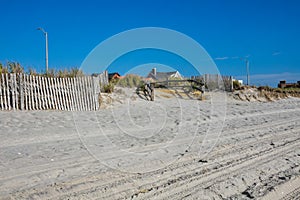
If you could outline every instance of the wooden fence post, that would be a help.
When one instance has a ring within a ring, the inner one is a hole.
[[[49,77],[45,77],[45,81],[46,85],[45,86],[48,92],[49,96],[49,109],[55,109],[54,102],[54,94],[52,92],[52,88],[53,84],[51,84],[51,79],[53,78]]]
[[[23,110],[24,110],[24,85],[23,74],[20,73],[18,74],[19,78],[19,86],[20,102],[20,109]]]
[[[15,106],[16,110],[19,110],[19,88],[20,90],[19,86],[16,72],[14,75],[14,83],[15,97]]]
[[[74,111],[74,104],[73,97],[73,93],[70,81],[71,78],[67,78],[66,82],[67,84],[69,95],[69,103],[70,107],[69,105],[71,111]]]
[[[88,109],[89,111],[88,107],[88,103],[87,99],[88,101],[87,94],[87,89],[88,89],[86,85],[86,76],[84,76],[83,78],[82,76],[82,81],[83,95],[83,99],[86,112]]]
[[[150,87],[151,95],[150,97],[151,101],[154,101],[154,83],[150,83]]]
[[[54,88],[56,96],[56,103],[58,110],[62,110],[60,100],[60,95],[58,82],[58,78],[54,78],[54,83],[55,87]]]
[[[6,92],[6,88],[5,84],[6,86],[5,82],[6,83],[4,74],[2,74],[2,80],[3,90],[3,94],[4,108],[6,111],[8,109],[7,104]]]
[[[91,80],[91,76],[89,76],[87,77],[88,87],[88,94],[89,106],[89,110],[93,110],[93,103],[92,96],[92,92],[91,87],[92,89]]]
[[[84,105],[83,97],[84,99],[83,94],[82,81],[82,77],[79,77],[78,80],[79,80],[79,84],[78,85],[80,90],[79,94],[80,93],[81,108],[82,111],[84,111],[85,108]]]
[[[9,76],[6,72],[6,84],[7,94],[7,98],[8,110],[11,110],[11,107],[10,94],[9,80]]]
[[[35,103],[35,107],[37,111],[39,108],[39,101],[40,99],[38,97],[38,90],[37,85],[38,87],[37,82],[37,77],[35,76],[33,76],[34,89]]]
[[[1,110],[4,110],[3,104],[3,100],[2,87],[2,81],[3,77],[0,82],[0,102]],[[2,73],[2,75],[3,75],[3,74]]]
[[[38,99],[39,105],[38,109],[41,110],[44,108],[42,106],[43,98],[41,84],[40,80],[40,76],[36,76],[35,79],[36,77],[36,86],[38,95]]]
[[[28,92],[27,76],[26,74],[23,74],[24,89],[24,93],[25,105],[25,110],[26,110],[30,109],[28,107],[29,102],[28,101],[28,95],[27,90]]]
[[[63,78],[60,78],[58,79],[59,81],[60,94],[61,100],[61,105],[63,110],[66,110],[65,96],[63,95],[65,95],[63,82]]]
[[[78,110],[77,105],[78,105],[77,103],[76,94],[75,81],[75,77],[71,78],[70,77],[70,82],[72,94],[73,108],[74,111]]]
[[[33,100],[34,102],[33,97],[33,93],[32,82],[32,78],[30,74],[28,77],[27,75],[28,84],[29,88],[28,86],[28,91],[29,105],[29,109],[31,110],[35,109],[33,107]]]
[[[69,95],[68,88],[66,83],[66,79],[68,78],[63,78],[63,83],[64,89],[65,93],[64,91],[65,95],[65,102],[67,111],[70,111],[70,104]]]
[[[51,87],[51,88],[53,95],[52,95],[54,102],[53,106],[55,110],[56,108],[56,110],[58,109],[57,96],[56,86],[56,82],[55,78],[52,78],[51,76],[51,85],[50,83]]]
[[[12,109],[15,110],[15,74],[13,73],[11,74],[10,75],[10,85],[11,91],[12,105]]]
[[[95,110],[98,110],[100,106],[99,103],[99,96],[98,96],[100,92],[100,81],[99,77],[93,77],[93,84],[94,88],[93,86],[94,92],[95,106]]]
[[[46,85],[47,81],[46,83],[46,77],[41,77],[42,81],[43,88],[45,97],[45,109],[47,109],[48,111],[50,104],[50,97],[48,87]]]

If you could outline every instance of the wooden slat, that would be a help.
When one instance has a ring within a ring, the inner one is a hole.
[[[19,79],[19,84],[20,100],[20,109],[23,110],[24,110],[24,85],[23,74],[19,73],[18,75]]]
[[[15,97],[15,107],[18,111],[19,109],[19,90],[18,92],[19,86],[17,78],[17,74],[14,74],[14,83]]]
[[[36,76],[35,79],[36,77],[36,87],[37,91],[38,105],[38,110],[42,110],[42,100],[41,87],[40,80],[40,76]]]
[[[61,85],[60,78],[57,78],[58,87],[59,97],[60,101],[59,102],[61,109],[61,110],[65,110],[64,107],[62,93],[62,89]]]
[[[66,78],[66,84],[68,92],[68,99],[69,107],[70,111],[73,111],[73,103],[72,94],[70,82],[70,78]]]
[[[90,94],[89,90],[90,90],[88,79],[89,79],[88,75],[85,79],[86,83],[86,93],[87,107],[88,109],[86,110],[91,110],[90,99],[89,92]]]
[[[72,96],[71,94],[72,100],[72,105],[73,111],[76,111],[77,109],[76,99],[74,85],[74,78],[70,78],[70,80],[69,78],[71,91],[72,93],[71,92]]]
[[[92,78],[90,75],[88,79],[89,85],[89,91],[90,105],[90,109],[93,110],[94,110],[94,107],[93,94],[92,79]]]
[[[24,88],[24,92],[25,106],[25,110],[28,110],[28,103],[29,105],[28,100],[28,82],[27,77],[29,77],[25,74],[23,74]]]
[[[44,105],[44,109],[48,110],[49,108],[50,99],[49,98],[49,92],[47,88],[46,89],[46,84],[45,79],[46,79],[45,77],[41,77],[42,86],[44,93],[45,104]]]
[[[95,92],[94,85],[94,80],[92,76],[91,79],[91,92],[93,105],[92,106],[93,110],[97,110],[95,109],[96,107],[96,101],[95,94],[94,90]]]
[[[54,100],[54,96],[52,86],[53,88],[53,82],[51,83],[52,78],[51,77],[47,77],[46,79],[45,77],[46,82],[46,86],[48,91],[49,91],[49,98],[50,100],[49,105],[50,103],[49,108],[51,109],[55,109]]]
[[[84,110],[88,110],[87,105],[87,98],[86,91],[87,87],[86,89],[86,82],[85,84],[86,80],[85,82],[86,77],[84,77],[86,76],[82,77],[82,83],[81,81],[82,86],[81,84],[82,88],[83,94],[83,100]]]
[[[67,111],[70,111],[70,102],[69,95],[68,86],[66,80],[67,82],[67,78],[63,78],[63,81],[65,93],[65,97],[66,107]]]
[[[14,110],[16,109],[15,104],[16,104],[15,93],[16,92],[15,89],[15,83],[16,85],[15,78],[15,74],[10,74],[10,84],[12,103],[12,109]]]
[[[86,111],[86,102],[85,99],[86,101],[85,94],[84,79],[84,77],[80,77],[80,83],[82,94],[82,98],[83,110]]]
[[[54,87],[55,85],[54,89],[56,98],[56,105],[58,110],[61,110],[60,101],[59,92],[59,88],[57,80],[57,78],[52,79],[54,80]]]
[[[83,89],[82,84],[83,86],[82,81],[82,77],[79,77],[78,81],[79,79],[79,81],[78,85],[80,89],[80,96],[81,106],[81,110],[85,111],[83,110],[85,110],[84,102],[83,97],[84,99],[83,93]]]
[[[33,91],[32,82],[32,78],[30,74],[27,78],[29,79],[27,79],[28,81],[28,87],[29,85],[28,90],[29,107],[29,110],[33,110]]]
[[[66,99],[66,91],[64,83],[64,78],[60,78],[61,92],[63,107],[64,110],[67,110]]]
[[[54,108],[54,109],[58,110],[57,100],[56,96],[57,98],[57,93],[56,89],[55,78],[51,78],[51,82],[50,86],[53,94]]]
[[[40,76],[38,76],[38,88],[40,92],[40,103],[41,101],[40,109],[45,110],[45,96],[47,95],[44,95],[45,90],[43,88],[42,77]]]
[[[39,109],[38,94],[37,87],[37,83],[36,76],[31,76],[33,77],[33,81],[34,93],[34,97],[35,107],[34,105],[35,110],[38,110]]]
[[[96,91],[94,81],[95,83],[95,77],[92,77],[92,92],[93,98],[92,96],[93,100],[93,110],[97,110],[94,108],[96,108],[96,104],[95,91]]]
[[[77,103],[77,110],[80,111],[81,111],[81,105],[80,96],[80,92],[78,84],[79,82],[78,83],[78,78],[77,76],[74,80],[75,84],[75,91]]]
[[[30,110],[34,110],[34,94],[33,89],[34,91],[33,86],[32,75],[29,75],[29,81],[30,87],[29,91],[30,95],[29,97],[30,99]]]
[[[3,90],[3,94],[4,108],[6,111],[8,108],[6,95],[7,94],[6,91],[6,83],[5,79],[6,81],[4,74],[2,74],[2,80]]]
[[[3,87],[2,82],[3,77],[0,82],[0,102],[1,110],[4,110],[3,97],[3,93],[2,92],[3,88],[2,90]]]
[[[73,78],[71,79],[72,83],[73,99],[74,99],[74,110],[78,111],[79,110],[78,95],[76,88],[76,78]]]
[[[97,77],[93,77],[94,94],[95,104],[95,110],[98,110],[99,106],[98,94],[98,90],[100,86],[99,85],[99,78]]]
[[[4,74],[6,75],[6,85],[7,99],[8,110],[11,110],[11,105],[10,96],[10,92],[9,79],[9,75],[8,74]]]
[[[91,98],[90,99],[91,95],[90,97],[91,92],[90,94],[91,89],[90,82],[90,78],[89,75],[86,79],[87,83],[87,98],[88,102],[89,110],[94,110],[92,109]]]
[[[94,110],[94,106],[95,102],[94,102],[93,87],[93,81],[91,76],[89,77],[90,87],[90,92],[91,106],[91,110]]]
[[[68,81],[69,78],[65,78],[64,81],[65,86],[66,90],[66,95],[67,93],[66,97],[67,96],[66,100],[67,104],[67,110],[70,111],[71,111],[71,105],[72,107],[71,102],[71,94],[69,86]]]
[[[78,76],[76,79],[77,83],[77,90],[78,94],[79,106],[79,110],[82,111],[83,110],[82,95],[81,84],[81,80]]]

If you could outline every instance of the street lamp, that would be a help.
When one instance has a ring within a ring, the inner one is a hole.
[[[45,36],[45,47],[46,51],[45,49],[46,54],[45,52],[46,56],[45,60],[46,64],[46,73],[48,73],[48,34],[47,33],[43,28],[40,27],[36,29],[39,30],[43,32]]]

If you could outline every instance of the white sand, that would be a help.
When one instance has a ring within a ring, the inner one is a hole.
[[[300,99],[293,98],[272,102],[244,102],[231,99],[221,94],[215,94],[218,101],[212,102],[210,95],[205,101],[199,101],[186,96],[176,98],[172,95],[157,91],[155,101],[151,102],[141,99],[131,90],[126,90],[123,94],[113,94],[113,105],[96,112],[66,112],[48,111],[0,112],[0,199],[186,199],[255,199],[264,198],[273,200],[282,198],[295,199],[299,195],[300,165]],[[280,196],[275,192],[286,192]],[[110,97],[104,97],[105,102]]]

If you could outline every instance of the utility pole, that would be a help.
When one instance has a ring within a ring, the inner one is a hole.
[[[247,85],[249,86],[250,85],[250,81],[249,68],[249,61],[250,60],[246,59],[246,63],[247,77]]]
[[[47,74],[48,72],[48,34],[43,28],[40,27],[36,29],[39,30],[43,32],[45,36],[45,55],[46,53],[45,58],[46,72]]]
[[[249,66],[249,60],[247,59],[248,55],[247,57],[241,57],[240,59],[244,61],[245,61],[246,66],[247,80],[247,84],[249,87],[250,83],[250,79]]]

